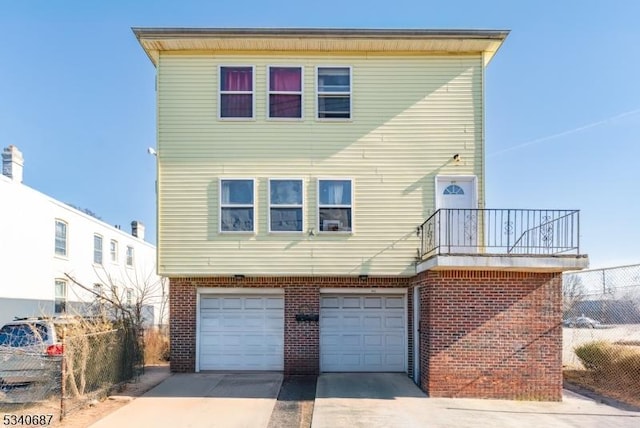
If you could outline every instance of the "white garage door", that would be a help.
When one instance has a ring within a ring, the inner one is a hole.
[[[359,371],[382,372],[405,372],[406,352],[405,334],[406,326],[404,302],[404,295],[383,296],[379,295],[321,295],[320,336],[321,372],[354,372]]]
[[[198,364],[200,370],[283,370],[284,362],[284,301],[282,295],[202,295],[200,299],[199,332],[199,355]]]

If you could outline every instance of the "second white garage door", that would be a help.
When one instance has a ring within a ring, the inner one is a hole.
[[[320,324],[320,367],[322,372],[354,372],[358,371],[379,372],[406,372],[406,325],[404,295],[346,295],[321,295]]]
[[[198,365],[200,370],[282,370],[284,365],[284,298],[280,295],[200,295],[199,332],[199,352]]]

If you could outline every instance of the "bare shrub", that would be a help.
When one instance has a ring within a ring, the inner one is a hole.
[[[150,329],[144,332],[144,356],[145,364],[163,363],[169,360],[170,350],[170,343],[168,335],[162,329]]]

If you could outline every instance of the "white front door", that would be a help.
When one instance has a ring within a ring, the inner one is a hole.
[[[198,370],[283,370],[284,364],[284,299],[282,295],[200,295],[200,302],[198,348]]]
[[[478,238],[478,215],[476,197],[476,176],[438,176],[436,180],[436,209],[442,209],[440,215],[436,217],[435,240],[441,254],[452,253],[472,253],[477,252]]]
[[[320,369],[324,372],[406,372],[406,330],[405,295],[363,295],[343,294],[341,295],[322,295],[320,314]]]

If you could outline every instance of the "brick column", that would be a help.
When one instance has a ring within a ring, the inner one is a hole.
[[[561,274],[550,273],[474,271],[429,272],[426,276],[426,285],[422,290],[421,370],[422,388],[432,397],[465,397],[560,401],[562,390],[562,328]]]
[[[288,375],[309,374],[314,375],[319,373],[319,321],[297,321],[295,315],[304,312],[319,315],[320,287],[310,284],[306,286],[285,287],[285,294],[284,353],[284,372]]]
[[[196,301],[197,297],[196,288],[191,282],[181,278],[170,278],[169,293],[170,323],[170,370],[173,372],[195,372],[196,323]]]

